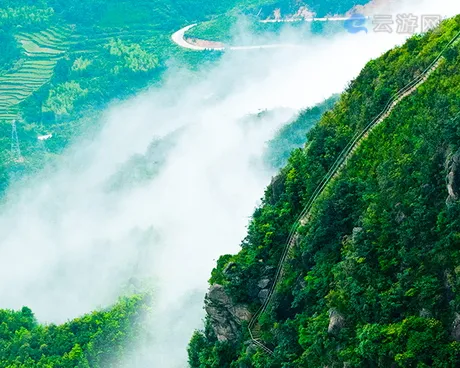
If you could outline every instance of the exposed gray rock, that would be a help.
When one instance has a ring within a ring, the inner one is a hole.
[[[397,203],[399,204],[396,204],[395,208],[399,210],[398,211],[396,217],[396,221],[399,223],[403,222],[406,218],[406,216],[402,210],[401,209],[401,203]]]
[[[270,282],[270,280],[271,279],[265,278],[261,280],[260,280],[258,284],[258,287],[261,289],[266,289]]]
[[[396,221],[399,223],[403,222],[406,218],[406,215],[401,211],[399,211],[396,218]]]
[[[258,297],[262,303],[266,300],[269,294],[269,289],[264,289],[259,292]]]
[[[212,285],[209,290],[205,298],[205,309],[209,317],[213,329],[219,341],[234,341],[238,339],[241,333],[241,324],[245,321],[247,322],[251,319],[252,315],[246,305],[238,304],[234,303],[221,285]]]
[[[264,274],[271,274],[276,268],[277,267],[271,266],[265,266],[264,269]]]
[[[455,314],[455,318],[452,324],[452,336],[455,341],[460,341],[460,314],[456,313]]]
[[[361,227],[355,227],[354,229],[353,227],[352,236],[352,241],[355,242],[356,240],[357,235],[362,232],[363,228]]]
[[[420,317],[425,318],[431,318],[432,316],[432,314],[428,309],[424,308],[420,311],[419,315]]]
[[[340,313],[333,309],[332,308],[329,312],[329,320],[328,333],[332,334],[335,333],[339,332],[344,326],[345,322],[344,318]]]
[[[459,198],[460,176],[460,172],[459,168],[460,164],[460,151],[457,151],[454,155],[450,156],[446,162],[446,167],[448,174],[446,179],[447,183],[448,197],[446,201],[448,204],[454,201]]]
[[[455,295],[454,291],[455,279],[453,275],[451,270],[445,269],[443,275],[443,277],[444,295],[448,303],[449,303],[454,299]]]

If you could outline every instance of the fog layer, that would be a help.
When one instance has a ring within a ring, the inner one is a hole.
[[[194,329],[200,327],[203,316],[202,303],[210,273],[220,255],[237,252],[250,217],[273,173],[262,165],[261,160],[265,143],[301,109],[311,106],[344,89],[349,81],[356,77],[366,62],[404,40],[408,35],[365,33],[344,33],[328,38],[311,38],[306,48],[227,53],[215,66],[207,66],[197,73],[172,67],[163,84],[129,101],[112,107],[104,114],[101,131],[91,140],[77,140],[54,169],[49,169],[9,191],[7,201],[0,215],[0,280],[0,307],[17,309],[24,305],[31,307],[40,321],[59,323],[112,303],[130,287],[134,280],[149,280],[154,290],[153,318],[147,321],[155,338],[139,348],[140,366],[179,367],[186,366],[186,345]],[[113,178],[137,155],[147,154],[151,143],[172,136],[174,137],[154,176],[113,187]],[[432,2],[412,2],[414,14],[424,12],[449,14],[455,11],[447,0]],[[255,117],[254,112],[288,107],[264,118]]]

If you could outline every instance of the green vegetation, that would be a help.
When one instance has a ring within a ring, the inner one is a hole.
[[[205,330],[196,332],[190,343],[189,360],[191,367],[443,367],[458,367],[460,363],[460,268],[460,128],[460,74],[460,47],[458,42],[446,55],[439,69],[414,93],[400,102],[388,119],[372,132],[348,162],[347,166],[315,203],[310,220],[299,230],[301,234],[277,291],[275,304],[260,319],[261,338],[274,352],[273,356],[266,355],[250,344],[245,321],[241,324],[240,337],[219,341],[212,324],[217,322],[208,315]],[[390,96],[422,72],[460,29],[460,16],[443,23],[439,30],[411,38],[407,43],[368,63],[357,79],[353,81],[332,110],[324,114],[319,124],[310,130],[305,148],[294,150],[278,177],[267,189],[261,207],[255,211],[240,253],[221,257],[211,276],[210,283],[222,285],[231,299],[241,307],[247,306],[253,313],[260,307],[260,280],[272,279],[291,227],[321,180],[355,132],[360,131],[383,109]]]
[[[153,0],[143,0],[133,3],[126,0],[109,1],[105,0],[64,1],[60,0],[7,0],[0,11],[0,39],[3,49],[0,62],[0,149],[4,156],[0,163],[0,195],[6,186],[11,172],[30,173],[40,168],[44,162],[63,150],[72,137],[85,128],[93,128],[98,112],[115,99],[125,99],[160,79],[169,59],[173,57],[185,66],[195,68],[207,61],[217,60],[221,54],[212,52],[197,53],[189,50],[184,50],[172,43],[171,34],[185,25],[210,20],[221,14],[217,19],[226,22],[228,29],[236,14],[253,15],[271,13],[276,7],[291,10],[302,5],[291,1],[253,0],[228,0],[202,3],[195,0],[179,0],[172,2]],[[24,161],[18,166],[19,159],[9,155],[12,120],[17,121]],[[312,0],[312,7],[320,5],[327,12],[334,7],[323,0]],[[278,25],[262,26],[260,30],[255,29],[256,34],[268,31],[277,31]],[[53,137],[50,142],[40,143],[35,137],[52,133]],[[348,9],[355,2],[346,0],[343,5]]]
[[[121,299],[118,304],[109,310],[94,312],[59,326],[38,324],[31,310],[25,306],[18,312],[6,310],[0,310],[0,366],[6,368],[31,368],[35,367],[48,368],[75,368],[118,367],[120,361],[128,356],[128,346],[138,335],[142,330],[142,321],[146,308],[147,301],[145,297],[131,297]]]
[[[185,37],[197,38],[204,40],[220,42],[229,43],[233,40],[232,32],[237,22],[238,17],[230,15],[221,15],[211,20],[201,23],[192,28],[185,33]],[[254,26],[259,23],[252,19],[251,18],[250,26]]]
[[[210,20],[199,24],[185,33],[186,37],[196,38],[213,41],[217,41],[230,44],[235,41],[233,32],[239,19],[243,16],[244,20],[242,24],[246,27],[250,34],[260,39],[268,35],[279,35],[282,31],[297,30],[296,34],[307,39],[313,34],[322,33],[332,34],[343,30],[343,23],[339,22],[322,23],[318,22],[311,23],[302,21],[298,11],[304,6],[318,17],[322,17],[328,15],[343,15],[356,5],[362,5],[368,2],[364,0],[356,0],[335,2],[318,0],[317,1],[279,0],[261,1],[245,8],[239,7],[233,9],[229,13],[214,17]],[[287,23],[260,23],[261,20],[269,19],[274,19],[274,9],[278,9],[282,18],[289,18],[293,17],[298,19],[298,21]],[[252,40],[241,40],[237,39],[238,45],[242,45],[242,42],[250,44]]]
[[[334,96],[330,98],[312,108],[307,109],[301,112],[297,118],[293,122],[286,125],[282,128],[280,130],[272,140],[268,142],[266,153],[264,159],[270,166],[279,169],[286,165],[292,151],[303,146],[305,144],[306,136],[310,129],[319,122],[320,119],[325,112],[331,109],[338,99],[338,96]]]
[[[67,45],[65,40],[69,37],[70,30],[62,28],[52,28],[46,31],[28,34],[18,33],[16,37],[23,47],[24,57],[13,69],[0,76],[0,90],[2,93],[0,97],[0,120],[8,121],[16,118],[18,111],[18,105],[29,97],[52,78],[56,64]]]
[[[160,79],[169,58],[174,57],[187,66],[194,67],[220,56],[213,53],[193,53],[175,46],[170,39],[171,34],[182,26],[228,10],[240,2],[236,0],[203,4],[192,0],[183,0],[168,4],[157,0],[137,1],[135,8],[130,1],[73,1],[50,0],[30,1],[8,0],[0,11],[0,39],[4,51],[0,57],[0,151],[2,155],[0,165],[0,195],[7,186],[10,177],[16,173],[29,173],[38,169],[48,160],[63,150],[72,137],[85,128],[94,128],[95,117],[111,100],[126,98]],[[12,120],[17,120],[20,143],[24,162],[9,154]],[[37,136],[53,133],[53,138],[45,142],[38,142]]]
[[[273,9],[279,9],[282,16],[290,16],[296,14],[300,7],[306,7],[318,17],[323,17],[329,15],[340,15],[344,14],[355,6],[358,5],[362,5],[369,2],[365,0],[343,0],[339,1],[327,0],[276,0],[278,1],[265,2],[261,7],[259,15],[260,19],[265,19],[270,16],[273,16]]]
[[[0,12],[0,43],[2,47],[0,58],[0,198],[11,181],[35,171],[59,155],[75,135],[88,128],[95,129],[96,115],[114,99],[124,99],[160,80],[169,58],[174,57],[186,67],[194,68],[206,61],[216,60],[221,54],[209,52],[196,53],[181,49],[172,43],[170,37],[173,32],[188,24],[209,20],[218,15],[242,13],[253,16],[264,6],[263,12],[272,12],[277,3],[269,0],[233,0],[201,2],[196,0],[178,0],[171,2],[156,0],[140,0],[135,2],[124,0],[4,0]],[[126,345],[135,338],[140,328],[139,322],[147,302],[142,296],[125,299],[107,311],[96,312],[60,326],[45,326],[38,324],[30,310],[25,307],[19,312],[0,310],[0,366],[9,368],[36,367],[84,367],[117,366],[113,362],[127,356]],[[125,187],[131,179],[156,175],[159,163],[151,163],[148,156],[133,158],[133,165],[114,178],[109,191]],[[22,157],[14,157],[10,151],[12,121],[16,121]],[[168,148],[155,141],[148,152],[164,152]],[[52,133],[52,138],[42,142],[38,137]]]
[[[241,18],[241,26],[246,30],[243,40],[238,33],[238,17],[220,16],[212,20],[201,23],[186,32],[185,37],[221,42],[226,44],[240,46],[255,44],[263,44],[267,38],[273,39],[274,36],[280,36],[283,32],[287,33],[295,31],[296,36],[296,41],[308,41],[314,35],[333,35],[344,31],[343,22],[308,22],[300,21],[285,23],[280,22],[262,23],[256,17],[249,17]],[[251,35],[249,38],[246,33]]]

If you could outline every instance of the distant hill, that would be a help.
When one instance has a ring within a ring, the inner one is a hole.
[[[308,133],[320,120],[323,114],[327,111],[331,109],[338,99],[338,96],[334,96],[312,108],[309,108],[301,112],[294,121],[286,125],[278,131],[274,138],[268,142],[264,158],[267,164],[277,169],[280,169],[286,165],[293,150],[303,147]]]
[[[174,57],[185,66],[193,68],[220,57],[221,53],[209,52],[196,53],[184,50],[172,43],[170,36],[176,30],[188,24],[209,20],[219,16],[231,16],[237,14],[269,14],[279,7],[284,11],[292,11],[305,3],[296,1],[250,0],[203,1],[191,0],[177,0],[169,2],[154,0],[129,1],[85,0],[81,1],[45,0],[34,1],[24,0],[5,0],[0,11],[0,40],[2,47],[0,64],[0,192],[5,188],[10,175],[37,170],[47,161],[64,149],[71,138],[87,127],[93,125],[96,119],[87,118],[101,111],[111,100],[127,98],[147,86],[160,80],[168,59]],[[330,12],[341,12],[362,1],[349,0],[332,3],[327,1],[311,0],[308,6],[322,14]],[[22,157],[16,157],[11,151],[11,123],[16,122]],[[37,137],[51,135],[52,139],[38,141]]]

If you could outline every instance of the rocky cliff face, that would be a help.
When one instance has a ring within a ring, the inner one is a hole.
[[[212,327],[216,335],[217,339],[221,342],[230,341],[230,342],[238,340],[242,332],[242,324],[249,321],[251,319],[252,315],[246,305],[238,304],[234,303],[230,296],[226,292],[223,286],[219,285],[212,285],[209,290],[205,298],[205,309],[208,315]]]
[[[447,202],[448,203],[455,201],[458,197],[460,186],[460,172],[459,168],[460,164],[460,151],[458,151],[450,157],[446,163],[448,174],[446,179],[447,181],[447,188],[449,195]]]

